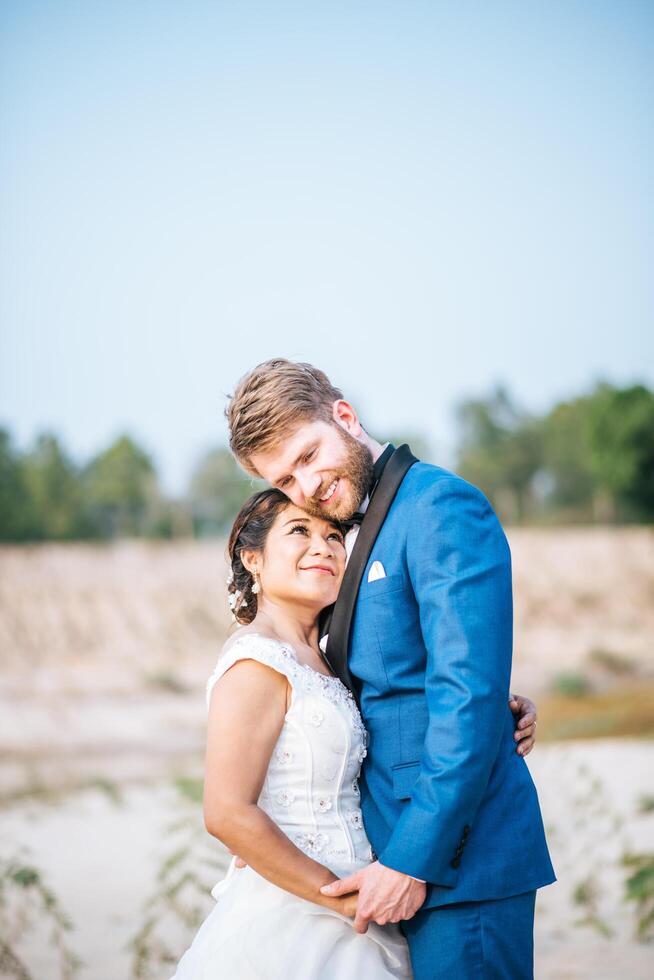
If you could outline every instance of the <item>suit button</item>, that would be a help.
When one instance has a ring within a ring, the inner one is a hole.
[[[463,834],[464,838],[467,838],[470,832],[470,826],[466,824],[463,829]]]
[[[451,862],[451,867],[456,869],[457,868],[458,868],[461,862],[461,861],[460,857],[456,856]]]

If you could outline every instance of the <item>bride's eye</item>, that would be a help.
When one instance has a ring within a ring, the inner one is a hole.
[[[303,532],[303,533],[307,533],[307,529],[303,524],[300,524],[296,525],[291,528],[289,533],[294,533],[294,532],[299,530]]]
[[[344,544],[344,540],[341,534],[337,532],[332,532],[328,535],[328,539],[330,538],[334,538],[340,542],[343,546]]]

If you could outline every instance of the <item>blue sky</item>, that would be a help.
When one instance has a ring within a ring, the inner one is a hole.
[[[0,417],[23,447],[44,427],[60,433],[73,456],[82,460],[127,428],[154,454],[167,489],[181,491],[193,464],[207,447],[225,441],[224,398],[247,367],[276,354],[316,362],[347,392],[373,433],[425,430],[442,465],[449,463],[454,436],[453,405],[503,380],[526,408],[536,412],[605,378],[616,383],[654,382],[653,180],[654,4],[641,2],[322,2],[38,2],[4,0],[0,12],[0,284],[1,344]]]

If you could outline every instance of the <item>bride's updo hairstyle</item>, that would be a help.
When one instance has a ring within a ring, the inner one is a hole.
[[[243,504],[235,520],[231,530],[227,548],[229,565],[228,586],[229,603],[235,618],[240,624],[250,624],[255,617],[257,612],[257,595],[251,591],[255,579],[244,565],[241,557],[243,550],[263,551],[268,534],[278,514],[291,504],[289,498],[279,490],[271,488],[256,493]]]

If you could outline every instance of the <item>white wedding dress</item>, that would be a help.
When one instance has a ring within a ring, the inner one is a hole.
[[[291,646],[251,632],[237,638],[219,660],[207,684],[207,703],[214,683],[239,659],[255,659],[286,675],[292,688],[291,703],[272,756],[258,804],[296,846],[342,878],[370,863],[374,856],[362,823],[357,780],[366,750],[366,734],[355,700],[339,679],[322,674],[299,662]],[[226,877],[211,892],[218,902],[201,925],[189,949],[183,955],[172,980],[357,980],[364,978],[411,978],[408,946],[398,926],[370,924],[366,934],[355,933],[351,919],[292,894],[271,883],[249,867],[236,869],[233,860]]]

